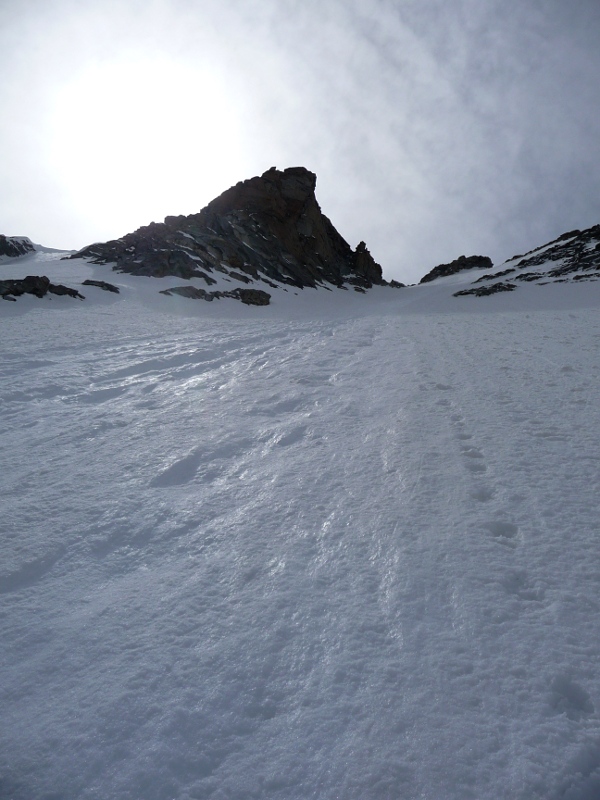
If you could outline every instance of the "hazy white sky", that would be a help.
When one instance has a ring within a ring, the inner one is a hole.
[[[25,235],[47,246],[74,248],[119,236],[168,214],[193,213],[234,183],[270,168],[303,165],[317,173],[317,197],[323,210],[352,246],[364,239],[387,277],[414,282],[433,266],[464,254],[488,254],[497,262],[542,243],[569,229],[600,223],[600,2],[594,0],[353,0],[0,0],[0,187],[0,234]]]

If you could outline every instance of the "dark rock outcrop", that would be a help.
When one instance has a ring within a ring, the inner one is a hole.
[[[503,292],[513,291],[517,288],[515,284],[498,282],[489,286],[484,286],[471,289],[458,291],[452,295],[456,297],[469,295],[480,296],[485,296]]]
[[[301,166],[280,171],[273,167],[262,175],[239,183],[226,191],[198,213],[188,216],[168,216],[163,223],[152,223],[119,239],[87,247],[69,258],[90,257],[94,263],[114,263],[114,269],[134,274],[160,277],[174,275],[183,278],[203,278],[208,285],[214,282],[209,273],[223,273],[235,280],[276,282],[303,288],[326,284],[340,285],[348,283],[365,288],[384,283],[381,268],[373,259],[363,241],[354,252],[321,211],[315,196],[316,176]]]
[[[515,280],[527,282],[533,282],[541,279],[544,277],[544,273],[532,272],[524,273],[515,276]]]
[[[35,251],[35,248],[32,242],[26,237],[8,237],[4,235],[0,235],[0,256],[18,257]]]
[[[160,294],[171,295],[177,295],[193,299],[202,299],[210,302],[215,299],[226,298],[231,298],[236,299],[247,305],[253,305],[260,306],[269,305],[271,295],[261,290],[237,288],[230,291],[209,291],[189,285],[185,286],[180,286],[161,291]]]
[[[516,271],[514,268],[510,268],[498,272],[493,274],[486,274],[475,280],[474,283],[485,282],[483,281],[494,280],[503,277]]]
[[[113,293],[121,293],[118,287],[114,285],[104,281],[87,279],[82,282],[82,285],[87,286],[94,286]]]
[[[244,304],[249,305],[262,306],[270,304],[270,294],[261,290],[251,289],[246,289],[238,288],[229,293],[223,293],[227,296],[233,296],[240,300]]]
[[[52,284],[47,276],[28,276],[23,279],[16,279],[0,280],[0,297],[6,300],[13,301],[18,297],[24,294],[31,294],[39,298],[44,297],[48,292],[58,295],[65,295],[81,299],[86,299],[78,291],[60,284]]]
[[[49,278],[45,276],[27,276],[23,279],[8,279],[0,281],[0,296],[6,299],[13,299],[26,293],[42,298],[48,291],[50,283]]]
[[[466,270],[481,269],[491,269],[493,265],[490,257],[474,255],[467,257],[462,254],[459,258],[447,264],[442,264],[437,266],[428,273],[420,280],[420,284],[430,282],[441,277],[446,277]]]
[[[69,296],[75,298],[82,299],[86,298],[82,295],[75,289],[59,284],[54,284],[50,283],[48,287],[48,292],[58,295]]]
[[[600,276],[600,272],[596,272],[586,273],[573,276],[573,280],[577,281],[584,280],[597,280]]]

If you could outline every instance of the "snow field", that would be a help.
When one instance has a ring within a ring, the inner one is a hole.
[[[341,292],[276,297],[270,309],[249,309],[168,298],[136,298],[96,295],[74,306],[70,298],[6,304],[4,352],[0,360],[0,453],[4,511],[0,541],[0,704],[0,795],[19,800],[90,798],[419,798],[458,800],[492,798],[592,800],[600,791],[598,489],[598,315],[590,297],[596,287],[525,287],[516,297],[450,299],[436,286],[358,296]],[[547,308],[521,308],[548,288]]]

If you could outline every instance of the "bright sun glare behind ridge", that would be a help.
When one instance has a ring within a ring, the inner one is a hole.
[[[227,96],[225,85],[214,75],[175,62],[143,60],[102,64],[88,69],[63,88],[57,97],[53,113],[50,158],[64,185],[83,214],[104,220],[112,238],[123,235],[139,225],[162,220],[167,214],[194,213],[244,175],[240,129],[233,103]]]

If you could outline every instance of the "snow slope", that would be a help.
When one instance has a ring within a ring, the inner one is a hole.
[[[232,300],[208,303],[158,295],[158,289],[182,281],[135,278],[42,252],[2,268],[5,278],[39,273],[71,286],[89,276],[121,285],[120,296],[85,287],[87,299],[23,297],[0,306],[3,346],[0,362],[2,529],[0,540],[0,797],[15,800],[319,799],[536,800],[596,800],[600,795],[600,565],[598,560],[600,283],[523,287],[513,294],[453,299],[458,279],[400,290],[276,292],[269,308],[247,308]]]

